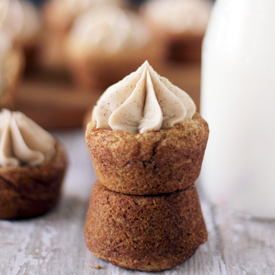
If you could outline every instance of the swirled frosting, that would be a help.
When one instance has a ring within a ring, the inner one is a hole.
[[[148,30],[141,20],[137,16],[137,15],[130,11],[126,11],[119,7],[114,5],[100,5],[88,11],[77,18],[72,30],[70,37],[89,49],[111,53],[121,51],[130,48],[138,48],[142,47],[148,43],[150,39],[150,34]]]
[[[56,152],[55,146],[56,142],[52,136],[33,121],[20,112],[11,112],[5,109],[0,114],[0,166],[5,167],[11,167],[18,166],[25,164],[32,166],[39,166],[46,160],[54,157]]]
[[[186,119],[191,119],[196,110],[195,104],[188,94],[174,85],[167,79],[158,75],[146,60],[142,66],[119,82],[109,87],[101,97],[94,108],[92,118],[97,124],[97,128],[109,129],[126,131],[133,134],[170,128],[176,124],[182,122]]]
[[[189,33],[193,33],[202,34],[205,32],[207,24],[209,19],[212,6],[211,2],[199,0],[150,0],[146,3],[145,3],[142,10],[146,17],[155,25],[167,31],[175,34],[188,32]]]

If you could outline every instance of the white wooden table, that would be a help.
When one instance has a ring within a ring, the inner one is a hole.
[[[83,230],[90,193],[96,178],[85,142],[83,130],[64,130],[54,133],[65,145],[69,154],[70,165],[65,179],[62,197],[58,206],[51,212],[38,218],[21,221],[0,221],[0,275],[40,275],[44,274],[57,275],[89,274],[114,275],[148,274],[144,272],[132,271],[117,267],[105,261],[97,259],[86,247],[83,234]],[[209,240],[197,250],[196,254],[184,263],[172,269],[158,273],[167,275],[188,274],[192,275],[209,274],[217,275],[222,274],[235,274],[246,275],[255,274],[264,275],[275,274],[275,221],[258,220],[223,208],[210,205],[202,196],[201,200],[202,208],[209,235]],[[101,265],[101,269],[93,268],[97,265]]]

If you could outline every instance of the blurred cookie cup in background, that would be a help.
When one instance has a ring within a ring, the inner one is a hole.
[[[15,94],[17,85],[21,77],[24,66],[24,56],[22,50],[14,45],[8,34],[0,28],[0,108],[4,107],[12,109],[14,108],[15,100],[16,95]]]
[[[101,5],[89,10],[77,18],[68,36],[66,43],[66,52],[68,65],[77,84],[85,90],[98,89],[104,90],[137,68],[146,59],[156,67],[162,61],[164,52],[163,44],[155,38],[138,15],[134,12],[128,9],[124,9],[114,5]]]
[[[26,65],[26,69],[33,68],[37,63],[37,58],[42,32],[42,27],[41,18],[38,9],[32,4],[28,1],[24,1],[10,0],[8,3],[7,8],[3,22],[1,27],[10,37],[16,47],[19,47],[23,49],[25,55]]]
[[[166,45],[166,57],[168,61],[187,62],[201,62],[201,47],[202,41],[209,19],[212,6],[212,2],[205,0],[150,0],[141,5],[140,12],[145,21],[153,32],[159,37],[165,41]]]
[[[42,8],[42,12],[45,29],[44,32],[43,45],[41,53],[41,61],[44,66],[50,69],[59,71],[66,70],[66,65],[64,53],[64,41],[76,18],[86,10],[105,3],[113,3],[119,5],[123,5],[123,0],[50,0],[45,2]]]

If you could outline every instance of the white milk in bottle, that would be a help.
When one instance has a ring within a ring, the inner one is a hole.
[[[201,104],[201,114],[209,124],[210,134],[201,174],[200,182],[208,198],[215,203],[229,206],[233,209],[263,218],[275,218],[275,0],[219,0],[215,3],[203,44],[202,69]]]

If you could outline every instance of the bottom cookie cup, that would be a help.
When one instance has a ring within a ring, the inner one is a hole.
[[[57,151],[55,158],[53,160],[47,161],[39,167],[23,166],[6,168],[8,167],[0,167],[0,219],[18,219],[34,217],[48,212],[58,201],[61,187],[67,164],[66,154],[61,144],[57,143],[56,147]]]
[[[168,269],[180,264],[192,256],[200,245],[207,241],[207,233],[195,185],[191,186],[185,190],[172,193],[155,196],[134,196],[117,193],[109,190],[97,182],[93,187],[84,230],[86,243],[90,251],[96,256],[120,267],[145,271],[158,271]]]

